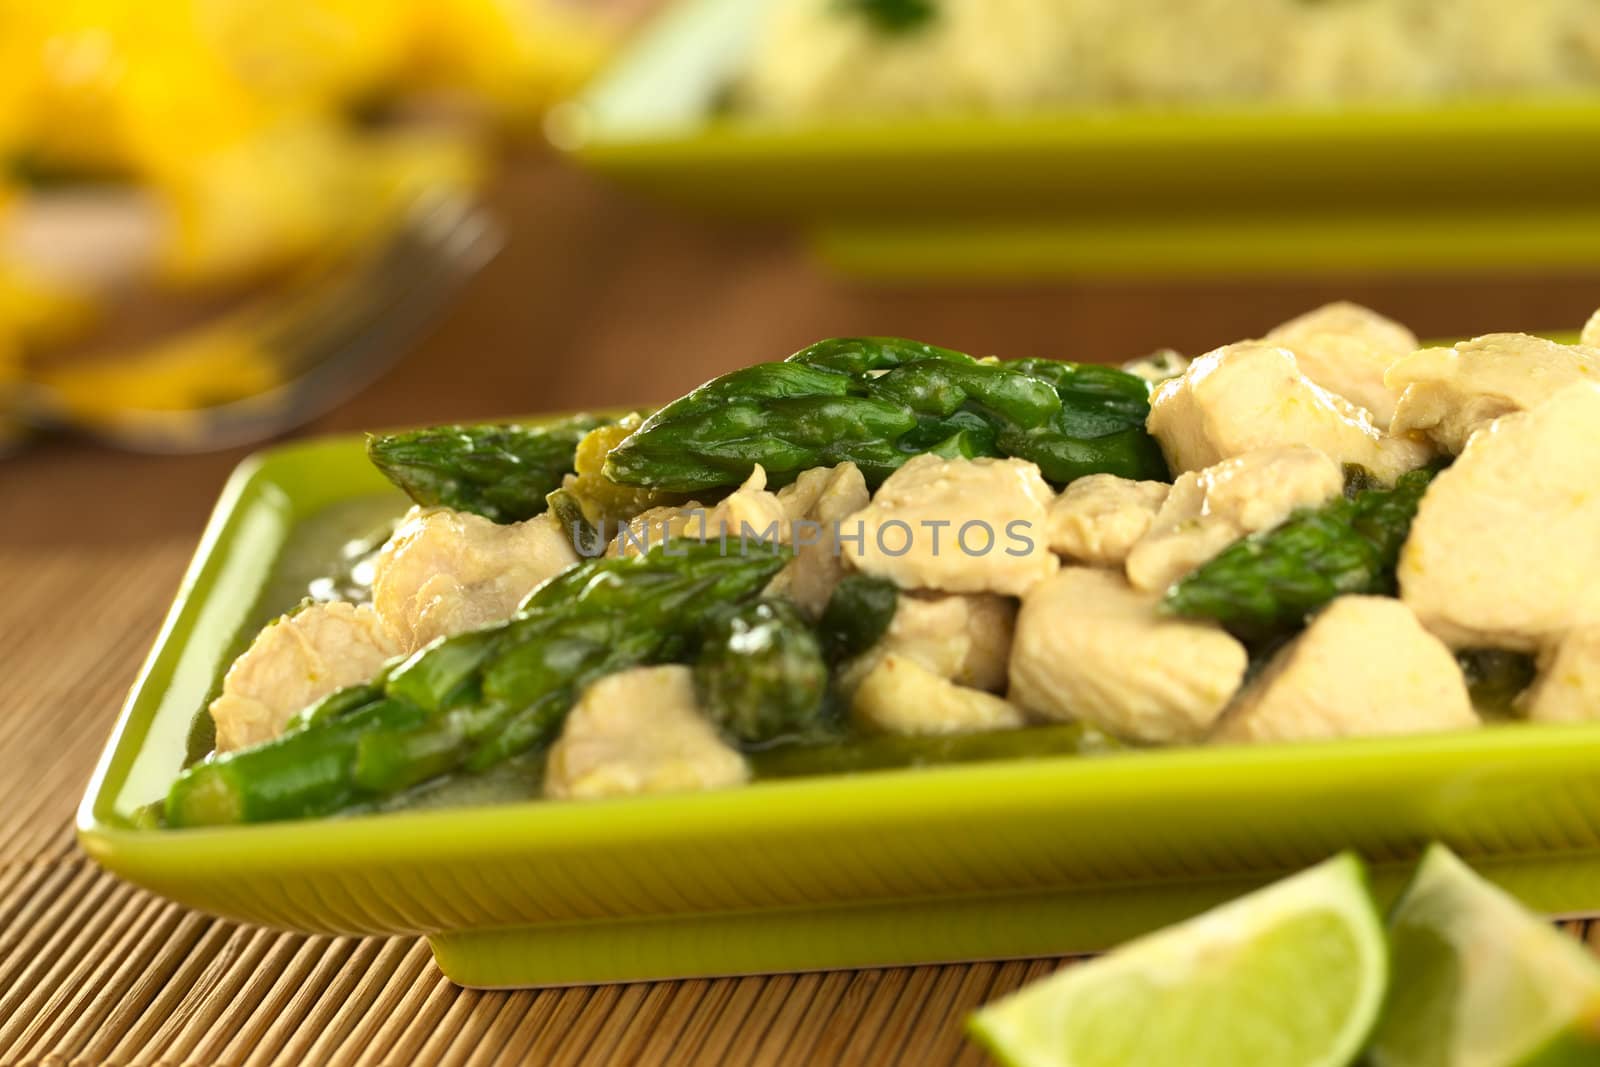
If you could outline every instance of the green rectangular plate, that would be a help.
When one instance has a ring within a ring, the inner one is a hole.
[[[1092,758],[1054,758],[758,783],[731,791],[576,803],[530,802],[230,828],[174,831],[131,829],[129,814],[161,796],[183,763],[190,726],[234,651],[264,612],[290,605],[259,603],[284,544],[312,516],[333,503],[390,490],[364,459],[362,440],[353,436],[286,445],[247,461],[230,480],[87,792],[77,819],[82,848],[112,872],[170,898],[229,918],[307,932],[427,935],[447,976],[471,986],[523,986],[1046,955],[1097,949],[1190,914],[1347,846],[1379,862],[1379,886],[1394,888],[1406,861],[1431,839],[1443,839],[1536,907],[1557,914],[1600,910],[1600,725],[1493,728],[1457,735],[1283,746],[1150,751]]]
[[[850,273],[888,278],[1110,274],[1218,275],[1327,270],[1463,272],[1600,266],[1600,95],[1545,101],[1483,101],[1448,105],[1302,109],[1268,106],[1058,111],[1001,116],[883,119],[786,124],[713,116],[713,103],[750,49],[769,0],[684,0],[667,11],[577,100],[551,115],[551,140],[600,173],[712,212],[791,219],[805,224],[827,262]]]

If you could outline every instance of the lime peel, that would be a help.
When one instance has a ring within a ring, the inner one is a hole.
[[[1346,1067],[1365,1044],[1377,1020],[1387,987],[1389,953],[1360,859],[1348,853],[1178,925],[1134,941],[1108,956],[1066,969],[976,1013],[968,1025],[973,1036],[1010,1067],[1132,1067],[1156,1063],[1183,1063],[1188,1067]]]
[[[1394,955],[1394,984],[1370,1054],[1374,1067],[1545,1067],[1600,1063],[1600,962],[1581,946],[1473,872],[1443,845],[1429,849],[1389,922]]]

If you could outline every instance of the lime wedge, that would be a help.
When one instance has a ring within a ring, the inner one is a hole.
[[[1375,1067],[1543,1067],[1600,1063],[1600,964],[1588,951],[1475,874],[1447,849],[1436,844],[1427,854],[1390,920],[1395,981],[1370,1056]]]
[[[1346,854],[1181,924],[1131,942],[1110,955],[1066,969],[974,1014],[970,1032],[1002,1061],[1015,1067],[1346,1067],[1366,1042],[1382,1004],[1388,978],[1385,936],[1358,859]]]

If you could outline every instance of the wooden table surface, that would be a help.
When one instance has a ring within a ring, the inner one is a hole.
[[[69,442],[48,442],[0,464],[0,969],[0,1064],[495,1063],[977,1063],[980,1056],[960,1038],[960,1019],[968,1009],[1053,967],[1051,961],[506,993],[460,991],[440,977],[422,941],[313,938],[239,926],[179,908],[104,876],[75,850],[71,815],[123,696],[152,640],[218,490],[240,452],[196,457],[133,457]],[[511,244],[437,327],[384,381],[306,430],[321,432],[666,398],[715,373],[752,360],[776,358],[818,337],[859,333],[905,334],[976,352],[1118,359],[1169,344],[1191,352],[1260,332],[1285,317],[1337,296],[1361,300],[1402,318],[1424,335],[1575,327],[1600,303],[1600,276],[1413,281],[1342,278],[1269,282],[1137,283],[893,289],[856,286],[820,275],[786,235],[684,218],[535,157],[518,161],[493,197],[512,230]]]

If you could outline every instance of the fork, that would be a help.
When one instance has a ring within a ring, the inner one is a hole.
[[[27,427],[71,430],[132,451],[187,452],[214,450],[273,437],[335,406],[386,371],[456,293],[502,247],[503,229],[465,194],[436,191],[416,200],[375,238],[328,253],[253,302],[152,345],[101,354],[33,374],[15,385],[14,417]]]

